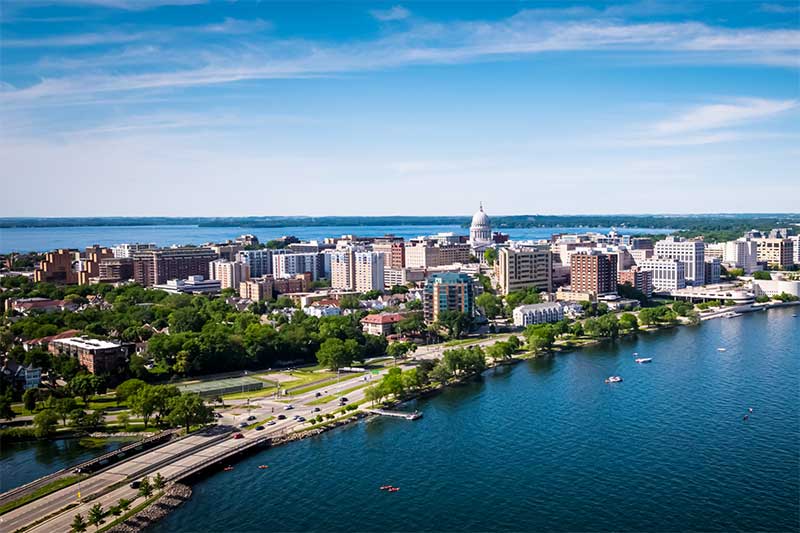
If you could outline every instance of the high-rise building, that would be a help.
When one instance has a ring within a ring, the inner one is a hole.
[[[236,258],[238,262],[247,264],[250,269],[250,275],[254,278],[261,277],[265,275],[272,274],[273,257],[278,253],[283,252],[283,250],[257,249],[259,250],[243,250],[237,253]]]
[[[721,261],[715,257],[705,259],[705,284],[716,284],[720,282],[721,274]]]
[[[670,236],[665,239],[656,243],[655,248],[655,256],[662,259],[674,259],[680,261],[684,264],[685,281],[695,286],[705,285],[704,275],[705,271],[705,248],[703,240],[688,240],[678,237]]]
[[[313,282],[324,275],[324,268],[322,256],[318,253],[289,253],[287,254],[277,254],[273,256],[272,272],[275,278],[279,278],[292,277],[298,274],[309,273]]]
[[[355,286],[355,268],[354,251],[351,247],[343,250],[339,250],[330,254],[331,272],[331,287],[339,289],[352,290]]]
[[[397,270],[404,268],[405,264],[405,244],[403,238],[384,237],[375,241],[372,246],[373,251],[383,253],[385,257],[385,268]]]
[[[133,259],[134,281],[146,287],[163,284],[172,279],[185,279],[191,276],[207,276],[209,272],[209,262],[217,259],[217,254],[208,248],[198,247],[185,247],[183,248],[166,248],[134,252]]]
[[[116,282],[128,280],[133,278],[133,259],[129,257],[115,257],[102,259],[99,264],[98,277],[100,282]]]
[[[354,257],[354,290],[361,292],[365,292],[373,290],[383,290],[384,286],[384,265],[385,257],[383,253],[377,252],[355,252]]]
[[[570,263],[570,286],[572,291],[598,294],[609,294],[616,293],[617,287],[617,256],[612,254],[605,254],[593,251],[573,254]]]
[[[521,289],[535,288],[541,291],[552,292],[552,254],[547,244],[512,248],[500,248],[496,264],[496,269],[500,292],[505,295]]]
[[[764,263],[772,267],[785,268],[791,266],[794,262],[793,255],[793,247],[794,241],[789,238],[762,238],[755,240],[757,244],[757,256],[758,262]]]
[[[223,259],[219,259],[214,261],[209,262],[209,279],[214,280],[220,280],[221,289],[232,288],[238,290],[241,282],[246,281],[250,279],[249,266],[243,263],[235,262]]]
[[[471,256],[470,245],[461,243],[455,244],[443,244],[430,239],[416,239],[405,244],[405,266],[413,268],[427,268],[443,266],[459,263],[468,263]]]
[[[628,270],[623,270],[618,272],[618,282],[620,285],[627,284],[640,291],[648,297],[652,296],[653,290],[653,271],[643,270],[640,266],[635,266]]]
[[[642,270],[651,271],[653,275],[653,287],[656,292],[667,292],[673,290],[682,289],[686,287],[685,272],[685,263],[676,259],[649,259],[642,262],[639,266]]]
[[[735,240],[723,243],[723,247],[722,262],[729,267],[743,269],[745,274],[749,274],[758,269],[758,248],[757,241],[745,238]]]
[[[423,308],[425,321],[431,323],[437,320],[443,311],[456,311],[461,312],[471,317],[474,315],[474,306],[475,288],[473,279],[468,274],[449,272],[431,275],[427,280],[423,292]]]
[[[82,285],[89,284],[94,279],[99,278],[99,268],[100,262],[104,259],[114,259],[113,251],[109,248],[94,245],[90,247],[86,248],[84,255],[79,261],[77,271],[78,279],[78,283]]]
[[[156,249],[157,247],[155,243],[122,243],[124,244],[119,244],[112,247],[112,251],[115,258],[131,258],[134,252],[148,250]]]
[[[44,254],[45,258],[40,262],[38,267],[34,271],[34,281],[39,282],[44,282],[70,284],[76,284],[78,280],[73,264],[79,260],[79,253],[77,250],[65,249],[61,249]]]

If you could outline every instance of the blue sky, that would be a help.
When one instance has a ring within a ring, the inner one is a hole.
[[[2,216],[441,215],[470,214],[481,200],[490,214],[668,213],[797,211],[800,201],[800,3],[796,2],[472,2],[344,3],[160,0],[3,0],[0,31],[0,179]]]

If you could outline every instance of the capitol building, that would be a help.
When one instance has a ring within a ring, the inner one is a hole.
[[[482,204],[480,204],[479,210],[473,215],[470,230],[470,238],[469,240],[472,252],[477,257],[482,257],[484,251],[493,245],[491,222],[490,219],[483,209]]]

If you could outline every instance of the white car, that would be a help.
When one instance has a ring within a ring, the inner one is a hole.
[[[293,405],[289,404],[284,407],[284,410],[290,410],[294,408]]]

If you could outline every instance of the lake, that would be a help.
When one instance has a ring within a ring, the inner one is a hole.
[[[425,412],[420,421],[377,418],[245,458],[230,472],[214,474],[197,483],[191,500],[153,528],[154,532],[308,531],[715,531],[796,531],[800,522],[800,400],[800,322],[793,307],[706,322],[697,327],[681,327],[486,372],[480,379],[410,405]],[[633,352],[653,359],[652,364],[635,364]],[[618,373],[625,381],[608,386],[603,379]],[[384,483],[401,487],[396,494],[378,490]]]
[[[210,227],[162,225],[158,226],[85,226],[18,228],[0,228],[0,253],[39,251],[47,251],[60,248],[83,248],[95,244],[109,246],[121,243],[152,242],[160,246],[169,246],[175,244],[201,244],[209,242],[222,242],[246,234],[254,234],[263,242],[287,235],[292,235],[302,240],[320,240],[326,237],[338,237],[351,234],[362,236],[381,236],[385,234],[393,234],[407,239],[423,235],[429,235],[441,232],[452,232],[467,235],[469,229],[456,225],[386,226],[305,226],[274,228]],[[607,233],[611,228],[510,228],[501,230],[509,234],[514,239],[537,239],[548,238],[554,233],[568,233],[592,231]],[[669,229],[651,229],[625,228],[618,231],[627,234],[654,233],[671,233]]]

